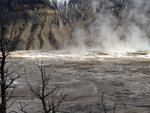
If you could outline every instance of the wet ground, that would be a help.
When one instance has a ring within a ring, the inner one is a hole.
[[[36,64],[42,61],[45,68],[52,78],[49,86],[58,86],[61,92],[63,89],[63,93],[68,95],[60,107],[60,111],[64,111],[66,113],[90,113],[90,111],[93,113],[104,113],[101,102],[102,102],[102,92],[104,95],[104,104],[106,105],[107,113],[113,113],[114,104],[116,104],[116,108],[115,113],[150,113],[150,59],[148,53],[143,52],[139,53],[129,53],[123,56],[122,54],[116,54],[110,55],[102,53],[93,52],[81,54],[68,54],[52,53],[48,55],[44,52],[44,53],[26,52],[15,52],[8,60],[9,64],[13,64],[11,71],[19,68],[18,73],[21,77],[15,82],[16,88],[14,95],[16,100],[14,105],[9,110],[17,110],[18,102],[29,103],[29,106],[25,109],[30,113],[40,113],[41,107],[40,101],[33,96],[29,90],[26,82],[25,75],[26,75],[29,82],[31,84],[34,86],[39,85],[40,81],[39,69]]]

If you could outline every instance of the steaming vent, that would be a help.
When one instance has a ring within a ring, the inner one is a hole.
[[[72,42],[71,46],[65,48],[65,49],[72,48],[71,52],[72,51],[82,50],[83,51],[96,50],[96,52],[92,52],[91,54],[99,55],[118,54],[123,54],[129,56],[138,56],[142,55],[143,56],[148,54],[147,51],[150,51],[150,31],[149,33],[150,27],[150,1],[148,0],[94,0],[93,5],[95,13],[95,19],[85,27],[82,27],[74,28],[72,35]]]

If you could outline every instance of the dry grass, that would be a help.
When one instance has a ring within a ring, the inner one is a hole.
[[[123,112],[126,113],[138,113],[137,110],[130,110],[132,111]]]
[[[130,53],[131,52],[127,53],[127,55],[132,56],[145,55],[149,54],[146,52],[138,52]]]

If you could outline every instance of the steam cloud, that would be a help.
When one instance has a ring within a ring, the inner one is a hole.
[[[102,52],[126,52],[145,51],[150,50],[150,4],[150,0],[129,0],[131,4],[125,5],[124,9],[120,12],[120,15],[121,19],[116,16],[111,12],[113,11],[107,10],[103,11],[98,14],[96,14],[96,19],[87,27],[89,28],[78,28],[74,29],[73,34],[73,42],[75,42],[75,47],[76,47],[81,50],[94,49],[96,49]]]

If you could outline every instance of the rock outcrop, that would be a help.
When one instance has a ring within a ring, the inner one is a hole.
[[[21,50],[40,49],[48,49],[46,50],[57,49],[61,48],[68,42],[66,41],[70,38],[71,30],[70,26],[66,23],[65,19],[62,18],[57,11],[50,7],[43,4],[34,5],[34,8],[33,6],[25,5],[21,5],[11,4],[11,12],[10,19],[9,17],[7,28],[6,26],[7,32],[5,32],[5,37],[11,40],[11,46],[14,47],[15,45],[16,49],[17,50]]]

